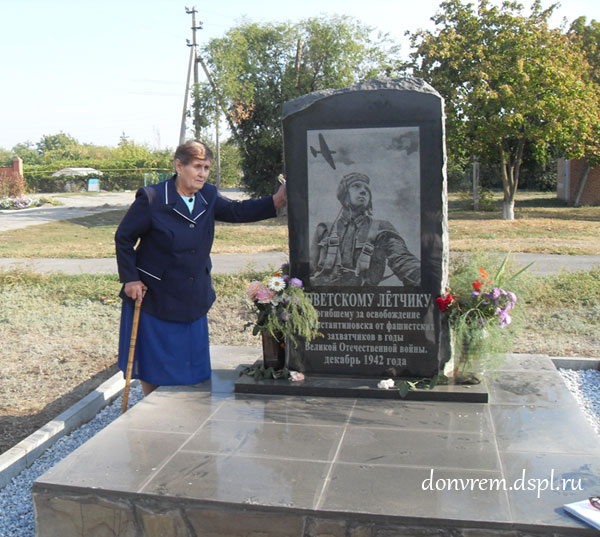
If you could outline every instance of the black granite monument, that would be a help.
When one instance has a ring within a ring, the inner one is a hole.
[[[283,112],[285,164],[288,193],[291,273],[303,280],[319,315],[322,337],[295,349],[289,345],[289,367],[317,375],[338,375],[356,377],[432,377],[448,354],[442,339],[440,317],[435,298],[442,293],[447,274],[447,229],[443,105],[442,97],[431,87],[419,79],[397,80],[376,80],[340,90],[326,90],[307,95],[286,103]]]

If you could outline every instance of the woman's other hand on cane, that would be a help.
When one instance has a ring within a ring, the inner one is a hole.
[[[147,290],[147,288],[142,281],[135,281],[131,282],[128,282],[125,284],[124,291],[127,296],[133,300],[141,302]]]

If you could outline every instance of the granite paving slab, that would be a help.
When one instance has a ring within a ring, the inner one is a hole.
[[[546,356],[511,356],[505,373],[511,382],[493,381],[489,403],[469,403],[233,394],[236,371],[215,370],[212,382],[184,388],[160,388],[36,481],[33,488],[38,537],[114,535],[202,535],[236,537],[334,536],[368,537],[453,535],[459,537],[492,536],[517,537],[545,535],[559,537],[595,534],[594,530],[563,512],[562,505],[597,493],[600,488],[600,440],[577,407],[562,391]]]

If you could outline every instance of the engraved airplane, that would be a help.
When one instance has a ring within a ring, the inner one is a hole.
[[[313,156],[313,157],[317,157],[318,154],[322,154],[326,162],[334,169],[337,169],[332,155],[336,153],[336,151],[331,151],[327,145],[323,136],[320,132],[318,136],[319,143],[319,147],[320,151],[318,151],[312,146],[310,146],[310,150]]]

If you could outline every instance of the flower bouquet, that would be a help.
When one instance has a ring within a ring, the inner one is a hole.
[[[450,331],[452,351],[452,357],[444,372],[448,376],[466,382],[478,382],[470,368],[482,369],[491,365],[492,356],[509,350],[512,340],[509,327],[512,322],[512,313],[518,302],[516,292],[504,288],[532,265],[528,265],[509,277],[504,276],[509,256],[506,256],[492,279],[484,267],[480,267],[476,278],[470,272],[469,267],[464,267],[456,272],[454,276],[456,283],[453,287],[447,289],[445,294],[436,299],[439,309],[446,316]]]
[[[286,263],[279,271],[262,281],[252,281],[247,288],[247,293],[253,304],[253,309],[256,314],[256,321],[250,325],[254,324],[253,335],[261,333],[263,337],[263,350],[266,354],[266,346],[273,345],[272,340],[276,341],[276,346],[280,349],[284,348],[286,339],[297,345],[298,338],[309,341],[320,335],[318,331],[318,314],[304,290],[302,280],[288,275],[289,269]]]

